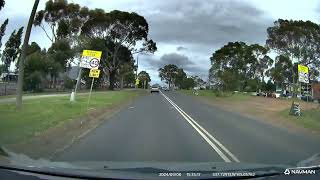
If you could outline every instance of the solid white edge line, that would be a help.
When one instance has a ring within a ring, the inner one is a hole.
[[[161,91],[161,93],[166,100],[178,111],[191,126],[203,137],[206,141],[218,154],[225,162],[231,162],[231,161],[217,146],[200,130],[193,124],[183,112],[177,108],[175,104],[172,103],[168,97],[166,97]]]
[[[191,117],[176,104],[169,98],[164,94],[161,92],[163,95],[163,96],[167,98],[167,100],[171,101],[171,103],[175,104],[177,108],[179,108],[180,112],[181,110],[185,115],[186,116],[197,126],[208,136],[223,150],[236,162],[240,162],[240,160],[232,153],[220,142],[215,138],[206,130],[200,125]]]

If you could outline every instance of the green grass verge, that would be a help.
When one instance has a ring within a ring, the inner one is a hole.
[[[84,95],[78,95],[76,103],[69,103],[69,96],[57,97],[44,98],[25,100],[21,111],[17,111],[14,104],[0,104],[0,145],[18,142],[26,139],[49,128],[70,120],[83,116],[87,113],[87,106],[88,94]],[[108,91],[104,92],[96,92],[92,94],[89,108],[105,108],[128,101],[130,99],[137,96],[143,92],[140,91]]]
[[[311,129],[319,132],[320,130],[320,110],[319,108],[317,109],[303,110],[301,111],[301,115],[300,117],[296,116],[293,116],[289,115],[289,113],[290,109],[284,110],[280,112],[279,112],[282,117],[284,117],[289,120],[292,121],[297,124],[309,129]]]
[[[0,99],[5,99],[17,97],[14,95],[7,95],[5,96],[0,96]]]
[[[250,93],[245,94],[240,92],[238,93],[227,92],[219,93],[215,92],[217,91],[207,90],[200,90],[198,96],[202,97],[215,98],[221,98],[232,101],[240,101],[249,100],[247,99],[251,98]],[[178,90],[181,92],[187,95],[193,95],[192,90]]]
[[[58,94],[64,94],[69,93],[70,95],[70,92],[41,92],[37,93],[24,93],[23,96],[32,96],[43,95]],[[10,95],[0,96],[0,100],[1,99],[16,98],[16,96],[17,95],[14,94]]]

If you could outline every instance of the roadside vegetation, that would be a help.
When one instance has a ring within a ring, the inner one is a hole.
[[[281,119],[309,129],[320,131],[320,109],[319,104],[304,102],[296,98],[299,94],[301,98],[311,96],[311,88],[314,88],[312,100],[320,100],[319,89],[315,89],[315,85],[319,85],[319,79],[320,52],[317,50],[320,46],[318,42],[320,38],[320,26],[310,21],[292,20],[277,19],[271,27],[267,28],[267,38],[264,45],[256,44],[248,44],[244,42],[229,42],[219,49],[212,53],[210,58],[211,66],[209,73],[209,80],[208,85],[211,90],[200,90],[197,95],[221,108],[233,111],[237,111],[266,119],[275,119],[276,122]],[[290,116],[289,111],[292,101],[299,102],[301,110],[301,116]],[[298,65],[307,66],[308,72],[304,78],[298,72]],[[251,92],[257,92],[260,96],[285,97],[280,99],[251,96]],[[190,95],[195,93],[191,90],[182,90],[183,93]],[[270,52],[275,52],[277,56],[273,59],[269,56]]]
[[[49,42],[49,47],[44,49],[39,42],[30,42],[22,48],[24,26],[9,33],[8,31],[11,24],[11,19],[6,19],[0,23],[0,70],[1,80],[0,95],[15,94],[17,87],[7,88],[8,83],[17,84],[18,74],[23,83],[23,91],[33,93],[45,92],[70,91],[75,89],[76,79],[79,73],[79,69],[78,64],[84,50],[94,50],[102,52],[99,66],[100,72],[99,78],[96,78],[93,85],[93,89],[107,89],[111,90],[135,87],[137,77],[140,81],[138,88],[148,88],[149,84],[151,80],[149,74],[145,71],[138,73],[137,61],[133,58],[141,53],[145,54],[154,53],[157,49],[156,43],[149,36],[149,26],[147,20],[142,16],[134,12],[128,12],[116,10],[110,11],[105,11],[102,9],[91,8],[67,1],[60,1],[46,0],[44,8],[36,12],[32,23],[33,28],[44,32],[45,36],[43,38]],[[90,89],[91,82],[92,78],[88,77],[89,69],[82,69],[81,77],[80,89]],[[24,73],[20,75],[21,69],[20,65],[23,65]],[[10,37],[8,39],[4,39],[5,35]],[[36,8],[38,3],[34,3]],[[2,43],[3,39],[7,42]],[[25,57],[21,58],[24,53]]]
[[[212,90],[202,90],[198,91],[198,96],[203,97],[204,97],[212,99],[216,99],[218,98],[233,101],[240,101],[247,100],[251,98],[251,95],[247,93],[243,93],[227,92],[223,92]],[[181,92],[188,95],[193,95],[193,90],[182,90],[179,92]]]
[[[92,94],[89,107],[87,111],[88,94],[78,95],[75,103],[71,103],[68,96],[33,99],[24,101],[23,107],[20,111],[16,110],[14,103],[8,104],[0,104],[0,145],[11,143],[15,143],[27,139],[40,133],[50,128],[81,117],[85,117],[89,113],[94,116],[94,112],[100,109],[107,109],[128,101],[144,93],[144,91],[108,91],[104,92],[96,92]]]
[[[209,77],[212,88],[222,91],[244,91],[251,92],[266,91],[264,92],[276,91],[276,89],[285,90],[289,90],[291,95],[295,98],[298,93],[305,93],[298,89],[304,85],[298,76],[298,65],[303,65],[308,67],[309,71],[307,78],[311,84],[318,82],[320,60],[318,58],[320,54],[317,50],[320,46],[318,42],[320,38],[320,26],[310,21],[298,21],[278,19],[273,26],[267,28],[267,37],[265,45],[253,44],[247,44],[244,42],[230,42],[214,52],[210,58],[211,63],[211,67],[209,71]],[[268,56],[271,51],[277,53],[275,60]],[[264,88],[266,81],[269,85]]]
[[[289,113],[289,109],[284,110],[279,112],[280,115],[293,122],[304,127],[315,131],[320,132],[320,107],[317,108],[307,109],[302,112],[301,116],[297,117],[298,116],[290,116]]]

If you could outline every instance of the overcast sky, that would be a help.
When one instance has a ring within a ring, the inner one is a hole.
[[[210,64],[209,58],[214,51],[230,41],[243,41],[249,43],[255,43],[264,44],[266,37],[266,28],[272,25],[275,20],[279,19],[310,20],[319,24],[320,1],[314,0],[157,0],[71,0],[67,0],[91,8],[102,8],[108,11],[115,9],[132,12],[134,11],[145,17],[149,24],[150,31],[149,35],[153,40],[157,42],[158,50],[154,55],[139,55],[139,71],[146,70],[151,76],[153,83],[160,82],[157,70],[161,67],[166,64],[172,63],[184,68],[188,75],[199,75],[206,81]],[[9,23],[3,43],[4,43],[10,33],[21,26],[26,26],[28,17],[32,8],[33,0],[6,0],[6,5],[0,13],[0,24],[5,18],[9,18]],[[48,47],[50,43],[40,28],[34,28],[31,37],[30,41],[35,41],[43,47]],[[46,0],[40,0],[40,4],[38,10],[43,9]]]

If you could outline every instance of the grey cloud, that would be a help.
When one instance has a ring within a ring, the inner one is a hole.
[[[180,67],[184,67],[195,64],[191,61],[189,59],[187,56],[175,53],[171,53],[169,54],[165,54],[160,58],[161,66],[168,64],[174,64]]]
[[[10,36],[11,34],[14,30],[18,30],[20,27],[24,27],[24,32],[25,32],[28,21],[28,17],[24,16],[11,16],[13,17],[8,17],[9,21],[8,25],[5,32],[5,35],[2,41],[3,45],[2,48],[4,48],[3,46]],[[48,48],[50,44],[50,42],[49,42],[41,28],[32,26],[32,31],[30,39],[30,43],[34,41],[38,43],[42,48]],[[0,19],[0,24],[2,24],[4,20]],[[24,38],[24,33],[23,36]]]
[[[157,13],[151,13],[146,15],[150,25],[150,31],[151,37],[157,41],[171,43],[185,43],[216,46],[221,46],[230,41],[244,41],[252,43],[264,43],[266,36],[266,28],[272,24],[272,20],[264,18],[264,12],[243,1],[231,0],[224,1],[220,0],[215,1],[207,0],[195,1],[190,0],[182,1],[174,0],[169,3],[165,2],[154,7]]]
[[[233,0],[203,0],[199,1],[193,0],[185,0],[182,4],[180,0],[171,0],[170,2],[164,1],[160,1],[144,4],[143,7],[135,9],[145,16],[149,24],[150,30],[150,37],[159,43],[177,46],[176,52],[184,52],[187,56],[170,55],[166,54],[160,58],[150,60],[149,66],[161,67],[165,64],[172,63],[178,65],[191,75],[197,75],[204,77],[208,75],[208,71],[210,67],[209,58],[214,51],[231,41],[243,41],[249,43],[265,43],[267,27],[272,25],[273,21],[271,18],[266,18],[267,14],[255,7],[247,1]],[[196,53],[199,57],[194,57]]]
[[[183,51],[188,49],[182,46],[178,46],[177,49],[177,51]]]
[[[170,54],[165,54],[159,58],[153,57],[155,56],[145,56],[143,59],[144,64],[142,65],[150,71],[156,71],[160,68],[168,64],[173,64],[179,67],[179,68],[183,68],[188,75],[198,75],[202,77],[207,75],[208,73],[208,67],[204,66],[201,66],[201,64],[195,64],[194,61],[191,61],[190,58],[184,55],[176,53],[168,53]]]
[[[175,53],[168,53],[170,54],[165,54],[163,55],[159,58],[152,57],[152,58],[149,57],[147,62],[150,67],[156,67],[157,69],[162,67],[168,64],[173,64],[179,67],[184,69],[194,64],[187,56]]]

